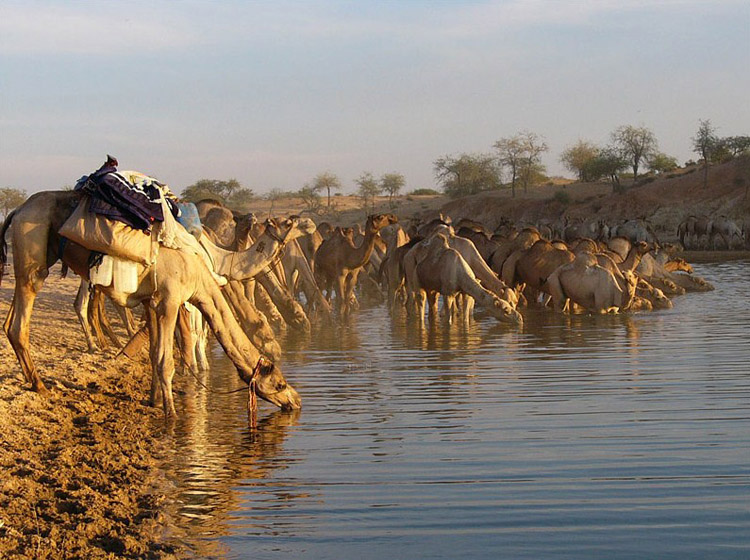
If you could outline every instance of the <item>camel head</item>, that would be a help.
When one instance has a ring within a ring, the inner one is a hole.
[[[310,219],[294,215],[284,219],[277,219],[269,218],[266,222],[266,226],[271,226],[275,228],[275,233],[287,242],[305,235],[312,234],[316,229],[314,222]]]
[[[490,314],[501,322],[512,323],[521,326],[523,325],[523,319],[521,315],[511,304],[504,300],[497,298],[493,298],[494,300],[492,306],[488,308],[489,314]]]
[[[398,218],[392,214],[389,213],[385,214],[368,215],[365,231],[375,233],[387,226],[398,222]]]
[[[674,258],[668,260],[664,265],[664,269],[669,272],[683,271],[689,274],[693,273],[693,266],[682,258]]]
[[[654,246],[651,244],[644,241],[639,241],[632,246],[637,252],[638,255],[643,255],[653,250],[654,250]]]
[[[255,388],[258,396],[270,403],[275,405],[285,410],[301,409],[301,398],[295,389],[289,385],[279,367],[264,358],[261,358],[255,376]]]

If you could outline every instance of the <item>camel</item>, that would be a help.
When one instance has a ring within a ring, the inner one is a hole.
[[[529,293],[526,299],[535,300],[538,292],[543,291],[548,293],[544,281],[560,266],[572,262],[576,257],[570,250],[555,248],[551,242],[540,239],[527,249],[517,250],[506,259],[502,269],[502,279],[508,286],[515,286],[524,283]]]
[[[446,301],[446,307],[450,308],[452,299],[458,294],[466,294],[486,308],[492,316],[501,321],[522,325],[523,320],[520,314],[509,304],[481,286],[479,281],[459,252],[450,248],[447,237],[441,234],[437,234],[418,244],[404,256],[404,265],[406,276],[407,289],[415,301],[418,320],[424,325],[424,310],[426,299],[430,299],[430,317],[434,320],[437,309],[436,295],[441,293]]]
[[[623,311],[630,308],[635,294],[637,280],[634,274],[627,270],[622,273],[626,283],[625,289],[621,288],[615,276],[608,270],[596,264],[596,257],[588,253],[581,253],[571,262],[558,267],[546,280],[547,289],[551,295],[554,309],[563,312],[569,307],[569,300],[589,311],[597,313],[603,313]]]
[[[286,381],[279,367],[266,361],[242,331],[211,273],[201,258],[191,251],[161,247],[156,262],[150,266],[139,265],[138,286],[134,293],[126,294],[107,287],[102,290],[118,304],[129,307],[144,304],[149,325],[152,372],[151,403],[155,404],[160,389],[166,418],[176,416],[172,391],[174,368],[173,348],[176,323],[180,307],[188,301],[199,309],[208,322],[217,339],[236,368],[240,377],[254,389],[260,397],[282,408],[292,409],[301,407],[300,396]],[[12,222],[13,263],[16,281],[13,299],[4,329],[20,363],[23,375],[35,391],[42,393],[48,392],[31,357],[29,345],[30,323],[34,302],[53,264],[60,259],[83,278],[88,278],[90,251],[72,242],[65,243],[61,256],[59,229],[78,204],[82,193],[73,191],[47,191],[34,194],[10,214],[0,229],[0,265],[7,261],[6,233]]]
[[[628,220],[622,224],[611,228],[611,235],[614,237],[624,237],[628,239],[632,242],[644,241],[652,243],[659,244],[659,240],[650,224],[644,220],[640,219],[638,220]]]
[[[608,225],[602,220],[594,220],[596,221],[582,222],[566,225],[563,231],[563,238],[567,243],[580,238],[589,238],[601,241],[605,240],[609,237],[610,229]]]
[[[503,278],[502,273],[504,265],[512,253],[516,251],[528,249],[535,243],[541,239],[541,237],[538,231],[527,228],[516,233],[512,238],[500,241],[496,241],[498,246],[489,257],[487,261],[491,269]],[[509,285],[507,281],[505,283]]]
[[[280,277],[283,273],[283,281],[295,297],[298,289],[304,293],[308,308],[308,312],[317,309],[327,317],[331,315],[331,306],[324,297],[315,279],[310,265],[298,241],[306,237],[294,240],[288,244],[280,262],[280,270],[276,270]]]
[[[668,253],[662,251],[645,254],[636,270],[637,274],[664,291],[667,295],[680,295],[688,291],[710,291],[715,288],[708,282],[692,273],[692,267],[682,259],[672,259]],[[680,271],[688,273],[681,275]]]
[[[439,235],[443,235],[448,241],[450,247],[459,252],[471,269],[474,274],[481,283],[483,287],[494,293],[498,297],[505,300],[515,309],[518,304],[518,292],[504,283],[491,268],[487,264],[472,241],[464,237],[458,236],[454,234],[452,228],[448,226],[438,226],[433,229],[432,236]]]
[[[357,247],[349,236],[333,234],[321,244],[315,256],[315,274],[322,289],[326,290],[329,301],[335,288],[339,311],[344,315],[351,310],[351,300],[360,270],[368,262],[375,244],[375,237],[380,230],[388,225],[397,223],[398,219],[392,214],[369,215],[365,227],[365,234],[363,240]]]
[[[653,309],[671,309],[673,305],[670,299],[665,295],[663,291],[642,278],[638,278],[636,289],[636,294],[637,296],[650,302]]]
[[[744,245],[744,239],[743,234],[739,226],[732,220],[724,216],[719,216],[711,222],[709,234],[709,244],[715,251],[716,247],[716,236],[720,237],[727,249],[731,249],[735,243],[735,238],[737,241],[736,245],[740,246]]]
[[[685,247],[696,248],[700,246],[701,238],[709,236],[711,229],[711,221],[706,215],[698,216],[691,215],[678,225],[677,233],[681,244]]]

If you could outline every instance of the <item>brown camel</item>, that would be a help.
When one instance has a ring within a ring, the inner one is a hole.
[[[526,283],[527,299],[535,302],[539,291],[548,292],[544,281],[561,265],[571,263],[576,257],[570,250],[556,248],[551,242],[540,239],[527,249],[516,251],[507,258],[502,268],[502,279],[508,286],[515,286]]]
[[[364,240],[357,246],[348,236],[333,234],[321,244],[315,256],[315,271],[319,286],[326,291],[329,301],[334,288],[336,292],[337,306],[342,314],[346,314],[350,310],[351,300],[358,275],[362,268],[368,261],[375,245],[375,237],[381,229],[398,221],[397,217],[392,214],[379,214],[368,216],[365,228]]]
[[[253,384],[260,397],[282,408],[300,408],[301,399],[296,391],[289,385],[277,365],[267,363],[239,327],[216,282],[201,258],[192,252],[161,247],[155,264],[148,267],[140,265],[138,287],[133,294],[118,293],[110,287],[103,289],[115,302],[128,307],[145,304],[151,344],[150,354],[153,371],[151,394],[151,403],[156,402],[157,388],[161,389],[165,415],[176,416],[172,391],[174,368],[173,344],[179,308],[187,301],[196,306],[204,316],[243,380]],[[35,299],[49,273],[49,269],[59,258],[60,238],[57,231],[78,204],[81,194],[67,191],[49,191],[35,194],[9,215],[0,231],[0,263],[4,265],[7,259],[5,235],[12,222],[13,259],[16,282],[14,295],[4,329],[19,360],[24,377],[38,393],[47,392],[31,356],[29,346],[30,321]],[[88,278],[90,251],[69,241],[64,247],[62,261],[84,278]]]
[[[406,276],[407,290],[414,301],[419,322],[424,324],[424,311],[426,300],[430,299],[430,319],[434,320],[437,310],[437,294],[443,295],[447,309],[452,308],[452,302],[457,294],[464,294],[471,297],[488,310],[491,315],[500,321],[523,325],[523,318],[510,304],[483,287],[459,252],[449,247],[448,239],[443,235],[438,233],[414,246],[404,257],[404,265]],[[448,317],[452,316],[449,310]]]

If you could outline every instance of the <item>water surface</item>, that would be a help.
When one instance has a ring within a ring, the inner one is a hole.
[[[316,329],[309,337],[284,336],[284,372],[303,397],[303,411],[283,414],[262,403],[257,430],[248,429],[244,394],[226,395],[207,392],[187,377],[177,405],[181,417],[169,443],[175,450],[171,466],[185,526],[214,542],[218,557],[241,558],[742,558],[750,558],[750,322],[750,262],[697,265],[696,272],[717,285],[717,291],[676,297],[673,310],[617,316],[564,316],[548,312],[526,312],[523,331],[481,317],[467,326],[442,324],[421,330],[400,315],[390,318],[384,307],[363,308],[347,325]],[[206,384],[218,392],[241,386],[231,366],[216,347]]]

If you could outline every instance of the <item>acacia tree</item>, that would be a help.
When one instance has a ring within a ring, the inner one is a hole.
[[[340,190],[342,186],[338,177],[330,171],[326,171],[319,174],[313,179],[312,188],[317,192],[326,191],[327,195],[327,207],[331,209],[331,190]]]
[[[3,213],[3,219],[5,219],[10,211],[14,209],[23,203],[27,197],[25,190],[8,187],[0,188],[0,209]]]
[[[496,189],[501,186],[500,173],[496,160],[491,154],[462,154],[458,157],[450,156],[444,156],[434,161],[434,171],[446,194],[452,197],[465,196],[483,191]]]
[[[512,197],[515,197],[515,190],[524,161],[525,148],[523,139],[519,133],[513,137],[502,138],[493,144],[498,153],[498,161],[501,167],[509,170],[510,176]]]
[[[622,190],[619,179],[619,174],[628,167],[629,163],[622,156],[618,149],[610,146],[605,148],[600,151],[596,158],[589,163],[589,172],[591,177],[598,178],[604,176],[608,178],[612,185],[613,192],[621,192]]]
[[[204,199],[215,199],[230,206],[240,206],[245,205],[255,196],[251,189],[243,187],[239,181],[235,179],[224,180],[208,179],[201,179],[193,184],[185,188],[182,193],[182,198],[190,202],[197,202]]]
[[[658,143],[653,133],[645,127],[636,127],[629,125],[618,127],[612,134],[612,140],[614,144],[633,171],[633,181],[637,181],[639,168],[641,163],[646,161],[658,151]]]
[[[692,139],[694,152],[698,153],[703,160],[704,164],[704,188],[707,188],[708,171],[712,157],[719,147],[720,142],[716,133],[716,129],[711,123],[710,119],[702,120],[699,120],[699,127],[697,133]]]
[[[381,191],[387,193],[389,197],[389,205],[393,206],[393,197],[398,194],[405,184],[405,179],[403,175],[399,173],[387,173],[382,176],[380,181]]]
[[[378,182],[370,172],[364,172],[355,181],[355,183],[358,187],[358,194],[363,202],[363,207],[366,211],[369,202],[374,213],[375,197],[381,192],[381,188]]]
[[[570,171],[577,174],[579,182],[587,182],[595,179],[591,174],[591,163],[599,154],[600,148],[590,142],[582,140],[578,140],[576,144],[570,146],[563,151],[560,158],[561,163]]]
[[[657,152],[649,158],[648,163],[649,169],[657,173],[662,173],[674,170],[678,167],[678,162],[675,158],[662,152]]]
[[[548,146],[543,138],[532,132],[525,132],[521,134],[524,151],[521,169],[520,178],[524,188],[524,192],[527,192],[528,187],[536,183],[538,178],[543,177],[546,169],[541,162],[541,154],[548,151]]]

